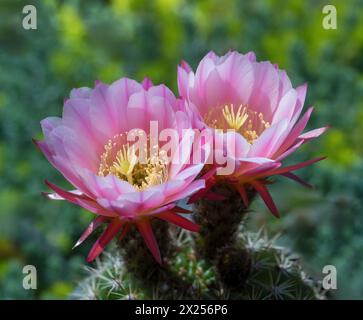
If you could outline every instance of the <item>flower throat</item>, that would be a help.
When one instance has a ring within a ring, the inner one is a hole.
[[[262,133],[266,129],[270,126],[270,123],[264,120],[263,114],[252,111],[247,107],[241,104],[235,112],[235,106],[232,104],[228,104],[221,108],[215,108],[210,111],[204,118],[205,122],[212,127],[218,129],[232,129],[238,132],[246,139],[248,143],[252,144]]]
[[[145,161],[140,161],[134,146],[125,142],[125,137],[128,134],[121,134],[113,137],[113,139],[110,139],[104,147],[104,153],[101,155],[98,175],[105,176],[112,174],[122,180],[127,181],[131,184],[138,190],[144,190],[152,186],[160,184],[167,180],[167,170],[168,168],[166,158],[162,150],[156,155],[148,156]],[[146,146],[144,152],[148,152],[147,147]]]

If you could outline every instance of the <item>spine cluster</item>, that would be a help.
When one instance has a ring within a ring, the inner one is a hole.
[[[277,246],[261,234],[248,233],[242,225],[249,210],[244,204],[236,190],[228,185],[218,184],[211,190],[225,196],[224,200],[198,200],[194,205],[194,218],[200,226],[200,233],[194,236],[186,232],[177,235],[177,229],[162,221],[154,219],[152,224],[164,263],[159,265],[144,244],[144,240],[136,230],[129,233],[119,245],[116,253],[106,255],[106,259],[100,260],[98,269],[82,283],[75,297],[86,299],[228,299],[321,299],[325,297],[320,288],[320,284],[307,277],[297,258],[285,249]],[[250,203],[254,198],[256,193],[252,190],[247,190]]]

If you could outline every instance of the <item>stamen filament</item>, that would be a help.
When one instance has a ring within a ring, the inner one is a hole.
[[[263,114],[248,109],[246,106],[240,105],[236,113],[235,113],[233,104],[225,105],[222,110],[222,114],[226,123],[230,129],[233,129],[241,133],[247,141],[251,144],[262,134],[262,132],[270,126],[270,123],[264,120]],[[208,118],[208,122],[214,124],[214,127],[216,127],[217,120],[210,121]]]
[[[105,150],[101,157],[98,175],[103,176],[107,176],[108,174],[112,174],[122,180],[128,181],[131,184],[138,190],[143,190],[155,185],[161,184],[167,180],[167,161],[165,160],[166,156],[162,150],[156,155],[151,156],[141,163],[136,153],[136,151],[133,145],[130,148],[129,144],[121,144],[118,139],[123,135],[117,135],[104,146]]]
[[[243,125],[247,119],[248,115],[246,111],[246,107],[243,107],[243,105],[240,105],[236,114],[235,115],[233,105],[227,105],[223,108],[222,112],[224,117],[231,129],[239,130]]]

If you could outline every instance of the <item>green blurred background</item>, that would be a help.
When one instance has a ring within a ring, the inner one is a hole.
[[[250,230],[257,230],[264,224],[270,235],[281,234],[278,243],[288,246],[301,255],[307,272],[320,279],[323,266],[330,264],[336,266],[338,271],[338,289],[331,294],[332,298],[363,299],[363,179],[363,1],[270,0],[262,1],[205,0],[199,1],[175,0],[154,0],[65,1],[55,0],[33,1],[0,0],[0,299],[66,299],[84,275],[85,255],[92,241],[74,250],[70,249],[92,216],[85,211],[67,203],[47,201],[40,196],[40,192],[46,190],[42,180],[47,179],[65,186],[62,178],[40,154],[31,142],[32,137],[41,138],[39,121],[45,117],[61,115],[63,101],[73,87],[92,86],[96,78],[109,83],[125,75],[140,80],[147,74],[155,83],[164,82],[176,91],[176,65],[184,58],[194,67],[204,54],[211,50],[221,54],[232,48],[242,52],[255,51],[259,60],[270,60],[287,70],[294,85],[309,82],[307,104],[316,106],[310,125],[311,128],[328,124],[332,126],[329,132],[316,141],[303,147],[290,159],[290,163],[320,155],[328,155],[328,160],[301,171],[301,175],[316,186],[315,190],[307,190],[282,178],[271,188],[283,215],[280,220],[273,218],[258,200],[254,205],[255,211],[249,220]],[[24,290],[22,286],[22,267],[27,264],[36,265],[38,272],[38,290]],[[23,30],[22,25],[22,9],[28,3],[37,7],[38,30]],[[337,9],[338,25],[336,30],[325,30],[322,26],[322,7],[327,4],[334,4]]]

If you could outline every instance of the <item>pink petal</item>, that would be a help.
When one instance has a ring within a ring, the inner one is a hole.
[[[300,139],[304,140],[304,143],[309,141],[320,136],[321,135],[329,129],[328,125],[327,127],[324,127],[312,130],[305,133],[299,136],[299,140]]]
[[[260,173],[280,165],[280,164],[275,162],[275,161],[268,158],[259,157],[253,158],[247,158],[238,159],[240,160],[240,165],[237,171],[236,170],[235,176],[239,177],[240,176],[252,176],[256,174]]]
[[[190,72],[192,72],[192,69],[188,63],[184,60],[181,61],[181,66],[185,71],[189,73]]]
[[[102,135],[102,140],[106,142],[109,138],[119,133],[118,131],[119,127],[119,116],[117,107],[108,99],[108,94],[109,86],[101,83],[99,83],[92,92],[90,102],[91,107],[90,110],[90,118],[92,123],[92,127],[97,131],[97,135]]]
[[[294,152],[302,145],[304,141],[300,141],[298,142],[292,146],[276,158],[276,161],[281,161],[285,158],[292,154]],[[276,156],[275,154],[273,158],[277,157]]]
[[[147,77],[145,77],[142,82],[143,83],[141,83],[144,89],[147,90],[151,87],[153,86],[153,84],[151,80],[152,79],[150,79]]]
[[[40,122],[41,124],[42,130],[45,137],[47,137],[52,130],[61,125],[62,125],[62,119],[58,117],[49,117],[44,119]]]
[[[162,100],[166,101],[163,103],[169,103],[169,105],[173,107],[174,112],[178,111],[177,106],[177,100],[173,92],[166,86],[162,84],[160,85],[151,87],[149,90],[148,95],[148,97],[159,97],[164,99]]]
[[[277,71],[271,63],[267,62],[262,62],[253,64],[254,72],[254,86],[251,95],[247,104],[255,111],[258,113],[261,112],[264,116],[265,120],[270,121],[271,119],[273,108],[277,103],[278,96],[279,90],[279,76]]]
[[[172,204],[168,204],[166,205],[153,210],[147,213],[147,215],[151,216],[152,215],[156,215],[161,213],[162,212],[169,211],[175,208],[175,204],[174,203]]]
[[[284,119],[279,122],[265,130],[262,134],[252,145],[249,154],[250,157],[265,157],[267,158],[272,156],[280,146],[282,142],[282,138],[286,135],[286,131],[288,122]]]
[[[185,169],[179,172],[174,178],[178,180],[183,180],[189,183],[190,182],[196,178],[199,173],[200,173],[204,166],[204,164],[194,164],[196,165],[191,165]]]
[[[165,203],[166,196],[165,191],[166,186],[164,182],[163,184],[157,185],[147,189],[140,192],[140,202],[142,205],[142,210],[147,210],[151,208],[155,208],[161,206],[159,205]]]
[[[71,90],[70,95],[70,99],[76,98],[89,99],[92,91],[92,89],[87,87],[80,87],[82,88],[73,89]]]
[[[197,68],[195,74],[197,80],[198,78],[198,86],[200,87],[204,85],[204,83],[212,70],[215,68],[215,63],[214,59],[215,55],[211,53],[209,53],[201,60]]]
[[[153,96],[148,98],[148,102],[147,117],[149,121],[153,121],[158,122],[158,129],[160,133],[164,129],[169,129],[174,127],[175,119],[175,114],[173,110],[173,106],[165,98],[157,96]],[[176,99],[174,102],[174,108],[176,108]]]
[[[192,150],[193,141],[195,136],[195,131],[191,130],[183,136],[183,137],[179,144],[175,150],[175,153],[176,154],[172,155],[171,164],[169,170],[169,175],[170,179],[174,178],[182,169],[186,164],[190,163],[190,157]]]
[[[299,117],[303,108],[306,96],[307,88],[307,83],[296,88],[297,94],[297,99],[298,101],[295,107],[294,113],[292,118],[291,120],[291,124],[294,125]]]
[[[272,113],[274,113],[275,112],[278,105],[278,103],[281,99],[292,87],[291,81],[290,80],[285,70],[282,70],[278,69],[277,71],[279,76],[279,82],[278,97],[275,105],[272,106]]]
[[[240,102],[247,105],[253,91],[255,79],[255,75],[253,65],[249,59],[241,59],[241,62],[236,65],[231,75],[230,84],[234,89]],[[237,101],[231,101],[235,103]]]
[[[256,55],[253,51],[251,51],[247,53],[246,52],[245,56],[249,61],[254,62],[256,61]]]
[[[133,194],[123,195],[118,199],[116,200],[110,200],[106,198],[98,198],[97,201],[100,205],[108,210],[117,214],[121,219],[132,221],[136,219],[141,211],[142,210],[140,202],[135,202],[130,199]]]
[[[103,176],[99,176],[88,170],[83,170],[82,175],[84,183],[86,184],[93,194],[94,198],[103,197],[113,200],[124,194],[132,193],[137,191],[131,184],[126,181],[124,181],[111,174],[104,177]]]
[[[98,155],[103,149],[104,142],[100,138],[95,131],[92,125],[90,117],[90,101],[85,99],[73,98],[66,101],[63,110],[63,121],[64,125],[70,128],[75,132],[77,132],[77,138],[83,141],[80,143],[83,144],[87,152],[92,150],[94,154]]]
[[[223,61],[219,61],[217,65],[216,64],[216,69],[220,78],[223,82],[223,86],[221,88],[224,92],[224,100],[227,96],[230,103],[236,103],[237,99],[232,99],[232,94],[235,93],[233,89],[234,89],[233,84],[238,85],[235,81],[234,77],[239,70],[240,65],[246,60],[244,56],[234,51],[229,53],[222,57]]]
[[[177,77],[178,91],[180,96],[184,98],[187,98],[188,96],[188,72],[183,68],[179,66],[178,65],[177,73]]]
[[[70,163],[67,165],[73,165],[74,168],[86,168],[89,170],[94,172],[98,170],[99,164],[99,156],[96,151],[99,151],[100,149],[90,143],[85,142],[74,130],[67,127],[59,127],[53,131],[53,133],[57,132],[58,135],[62,137],[62,141],[63,147],[65,151],[65,155],[69,158]],[[77,172],[79,174],[78,169]]]
[[[205,101],[206,105],[210,107],[210,108],[217,107],[224,105],[227,101],[227,94],[226,89],[227,87],[225,81],[223,81],[218,72],[216,68],[209,73],[209,74],[204,84],[203,96],[205,96]]]
[[[175,194],[182,190],[186,184],[184,180],[177,180],[173,179],[164,183],[165,187],[164,191],[163,189],[163,194],[164,194],[166,198]]]
[[[245,157],[246,157],[250,150],[251,146],[242,135],[236,132],[228,132],[226,133],[225,133],[223,138],[225,142],[227,148],[227,152],[229,156],[235,159],[239,159]]]
[[[168,202],[172,202],[186,198],[190,196],[195,193],[201,189],[203,189],[205,186],[205,181],[203,180],[197,180],[193,182],[188,186],[186,187],[180,192],[179,192],[168,198]]]
[[[127,113],[127,131],[136,128],[144,130],[148,133],[150,127],[146,117],[146,112],[148,109],[148,101],[146,92],[142,91],[136,93],[131,96],[128,102]]]
[[[65,178],[74,186],[78,189],[87,194],[90,195],[87,187],[82,181],[78,171],[78,167],[71,161],[66,153],[63,142],[63,139],[58,128],[62,128],[58,126],[53,129],[49,131],[45,141],[33,141],[37,146],[43,153],[47,159],[56,169],[60,171]]]
[[[289,122],[294,113],[295,106],[297,102],[297,91],[294,89],[290,89],[282,98],[273,117],[272,125],[273,125],[279,122],[280,120],[285,119]]]
[[[32,139],[32,141],[36,146],[44,155],[50,163],[54,166],[55,166],[54,161],[52,155],[52,154],[45,141],[37,141],[39,140]]]
[[[70,202],[77,205],[82,207],[94,213],[105,216],[109,217],[113,217],[117,215],[116,214],[105,209],[99,205],[94,200],[89,198],[86,196],[80,196],[70,192],[64,190],[49,182],[50,181],[45,181],[46,185],[47,185],[61,197]]]
[[[291,131],[288,135],[283,144],[280,148],[275,156],[276,157],[280,155],[284,152],[294,144],[296,140],[301,133],[305,128],[308,122],[313,111],[313,107],[310,107]]]

